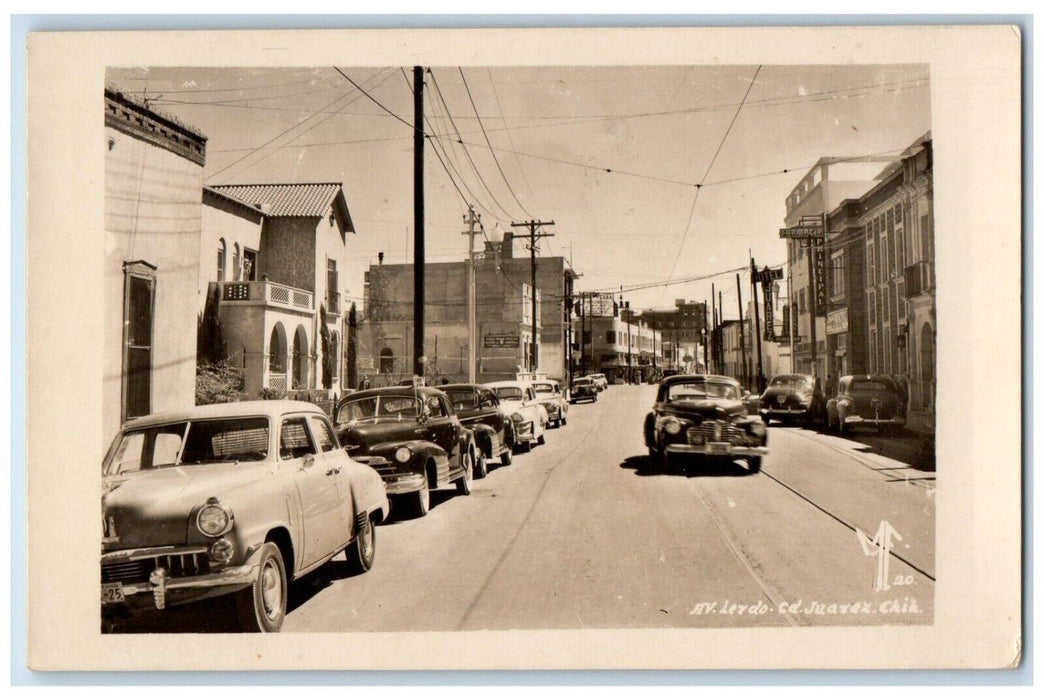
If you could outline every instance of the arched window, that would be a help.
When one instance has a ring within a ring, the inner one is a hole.
[[[240,256],[240,248],[237,242],[233,248],[233,256],[232,269],[233,281],[239,281],[241,277],[240,272],[241,267]]]
[[[394,360],[392,348],[384,347],[380,353],[380,373],[385,374],[391,374],[394,370]]]
[[[309,372],[309,359],[307,334],[303,326],[298,326],[294,336],[293,349],[293,389],[302,389],[307,388]]]
[[[287,346],[285,332],[281,323],[277,323],[273,329],[270,337],[269,348],[269,373],[281,374],[286,372]]]
[[[220,282],[225,280],[226,257],[227,249],[225,240],[221,238],[218,245],[217,252],[217,273],[216,280]]]

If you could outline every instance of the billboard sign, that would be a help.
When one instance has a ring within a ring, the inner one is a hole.
[[[494,333],[492,334],[485,334],[484,339],[484,348],[490,349],[495,348],[516,348],[520,347],[520,338],[518,334],[504,333]]]

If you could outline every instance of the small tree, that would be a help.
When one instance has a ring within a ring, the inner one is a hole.
[[[215,364],[224,361],[227,357],[227,349],[218,313],[220,298],[220,285],[212,284],[209,289],[207,299],[202,316],[197,319],[197,365]]]
[[[197,368],[196,385],[196,405],[202,405],[238,401],[244,399],[245,372],[240,368],[234,366],[224,360],[218,363],[201,365]]]
[[[319,333],[322,357],[322,384],[324,388],[328,389],[332,388],[333,383],[334,363],[335,359],[331,355],[331,342],[329,330],[325,319],[326,315],[325,306],[320,304],[320,329]]]
[[[348,328],[347,339],[345,345],[345,372],[347,375],[347,386],[356,388],[358,379],[357,374],[357,353],[358,337],[356,307],[355,303],[352,303],[349,310],[348,319]]]

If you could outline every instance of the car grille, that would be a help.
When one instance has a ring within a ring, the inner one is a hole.
[[[210,570],[209,560],[205,552],[169,555],[103,564],[101,574],[102,583],[133,583],[147,581],[151,572],[157,568],[163,567],[170,576],[176,578],[209,574]]]
[[[700,445],[709,442],[726,442],[735,446],[752,446],[756,444],[744,429],[722,421],[712,421],[704,422],[687,430],[687,437],[690,444]]]

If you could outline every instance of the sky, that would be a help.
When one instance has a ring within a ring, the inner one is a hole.
[[[929,70],[923,65],[853,66],[704,66],[536,67],[430,66],[425,75],[425,242],[429,262],[466,259],[465,214],[472,203],[489,236],[528,219],[555,221],[540,244],[540,255],[564,255],[580,275],[577,290],[620,293],[635,308],[670,308],[676,298],[710,300],[712,283],[724,290],[725,318],[737,317],[735,271],[754,257],[759,267],[786,262],[785,246],[779,238],[787,195],[821,156],[897,155],[931,128]],[[413,67],[322,66],[266,69],[158,67],[109,69],[108,82],[198,129],[208,137],[204,184],[342,182],[357,234],[349,239],[348,296],[361,298],[363,273],[383,250],[386,263],[412,262],[413,190]],[[750,293],[744,276],[744,304]]]

